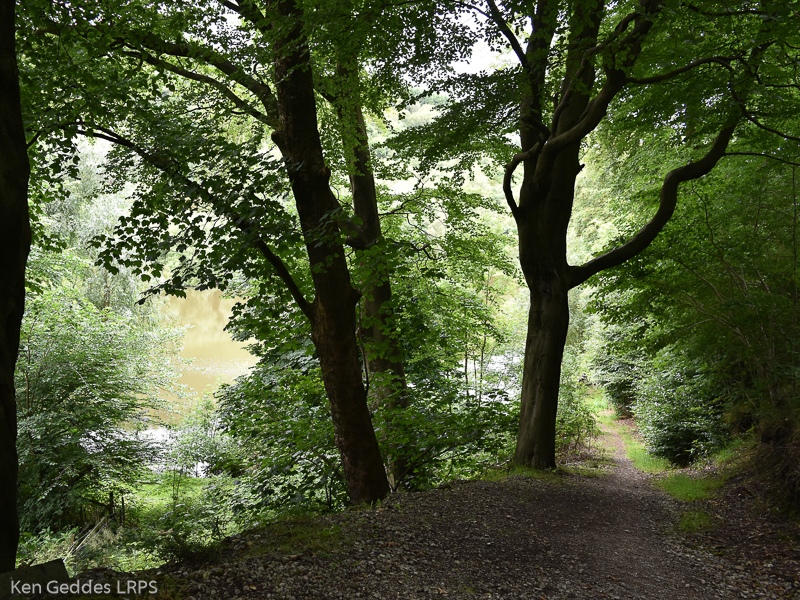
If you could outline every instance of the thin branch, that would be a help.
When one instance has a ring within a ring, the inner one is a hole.
[[[684,4],[688,9],[704,16],[715,17],[723,17],[737,15],[764,15],[769,14],[764,11],[760,11],[755,9],[746,9],[722,11],[719,12],[703,11],[691,4]]]
[[[240,13],[240,6],[237,4],[235,4],[226,0],[219,0],[220,4],[233,11],[237,13]]]
[[[702,205],[704,213],[704,221],[709,234],[709,242],[716,251],[719,259],[723,264],[730,275],[731,279],[737,287],[739,287],[744,297],[749,297],[749,292],[746,281],[743,276],[739,275],[730,263],[725,257],[724,252],[717,243],[714,234],[713,226],[711,226],[707,204],[701,196],[693,189],[693,191],[700,201]]]
[[[682,294],[689,300],[688,305],[693,307],[700,313],[706,315],[711,319],[719,323],[741,338],[745,345],[749,348],[751,347],[749,339],[746,335],[742,333],[739,327],[731,323],[729,320],[722,316],[714,313],[707,309],[704,304],[683,289]]]
[[[744,117],[749,121],[754,124],[758,127],[764,130],[779,136],[784,139],[793,141],[800,142],[800,137],[790,135],[777,130],[763,124],[750,114],[745,112]]]
[[[725,303],[727,300],[719,291],[714,285],[711,281],[704,277],[694,269],[678,258],[674,258],[672,259],[703,282],[711,288],[714,292],[720,302],[721,303]]]
[[[235,106],[243,112],[264,123],[270,127],[275,128],[276,124],[275,120],[266,114],[254,108],[246,101],[233,92],[230,88],[220,81],[212,77],[198,73],[184,68],[167,61],[161,60],[146,52],[140,50],[136,52],[123,52],[129,56],[139,58],[152,65],[158,67],[168,70],[184,78],[206,84],[216,89],[224,96],[233,102]]]
[[[668,72],[649,77],[635,78],[627,78],[627,82],[638,85],[642,85],[662,82],[666,80],[671,79],[679,75],[706,64],[719,64],[730,70],[730,62],[738,57],[731,57],[715,56],[699,59],[691,62],[683,66]]]
[[[30,141],[26,145],[26,149],[29,149],[36,143],[43,133],[42,130],[38,130],[32,137]]]
[[[127,148],[138,155],[149,164],[162,171],[172,179],[198,191],[202,198],[214,206],[216,197],[208,190],[184,174],[178,169],[176,161],[167,159],[157,154],[151,154],[130,140],[112,130],[94,125],[91,130],[78,130],[79,134],[106,140]],[[255,246],[268,261],[284,284],[301,310],[313,324],[315,317],[313,305],[307,301],[282,259],[273,252],[262,238],[257,237],[254,242]],[[234,211],[226,210],[226,216],[231,219],[236,226],[245,233],[257,233],[259,229],[256,225]]]
[[[484,16],[495,24],[500,30],[503,35],[508,41],[518,60],[523,70],[530,79],[534,89],[537,87],[535,73],[533,68],[525,52],[517,38],[511,30],[500,12],[495,0],[486,0],[489,7],[489,13],[485,12],[475,5],[464,2],[456,1],[454,4],[466,7]],[[532,125],[546,137],[549,137],[551,131],[539,119],[532,115],[525,115],[522,120],[526,123]]]
[[[505,21],[494,0],[487,0],[490,10],[490,18],[498,27],[509,42],[523,69],[531,75],[532,69],[527,57],[518,40]]]
[[[416,200],[418,200],[424,197],[423,191],[405,200],[396,208],[384,213],[379,213],[380,216],[386,216],[391,215],[400,214],[403,208],[410,203]],[[407,213],[402,213],[403,214]]]
[[[133,50],[141,51],[143,46],[151,51],[202,62],[218,70],[254,94],[265,108],[268,117],[274,124],[278,123],[275,97],[270,87],[244,72],[244,70],[224,56],[208,47],[188,44],[180,44],[169,42],[149,33],[144,33],[136,42],[141,42],[141,46],[127,39],[121,40]]]
[[[242,0],[236,3],[231,2],[228,0],[218,0],[222,5],[237,13],[251,23],[255,28],[263,33],[272,25],[265,17],[262,11],[250,0]]]
[[[800,166],[800,163],[787,160],[773,155],[761,153],[753,152],[749,152],[736,151],[732,152],[726,152],[724,156],[753,156],[762,157],[774,160],[780,162],[784,164],[795,166]]]
[[[153,52],[198,61],[218,70],[255,95],[266,109],[266,115],[275,130],[278,121],[276,100],[270,87],[250,75],[223,55],[210,47],[188,43],[175,43],[162,39],[150,32],[132,32],[128,31],[119,34],[111,40],[112,45],[122,45],[142,54],[143,47]],[[260,25],[265,22],[263,15],[251,2],[245,0],[238,6],[228,3],[223,4],[245,16],[245,9],[255,11],[253,18],[258,19],[260,14]],[[48,19],[48,26],[39,32],[60,36],[64,30],[74,28]],[[185,76],[193,72],[185,71],[180,75]],[[147,54],[145,51],[139,58],[144,59]],[[198,80],[196,74],[188,78]],[[180,68],[172,65],[173,72]]]

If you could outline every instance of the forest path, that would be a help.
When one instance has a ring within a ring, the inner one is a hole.
[[[673,532],[680,511],[687,508],[652,485],[649,476],[637,470],[625,455],[624,444],[612,427],[603,436],[612,457],[607,474],[599,476],[561,474],[538,477],[509,476],[497,481],[457,481],[427,492],[394,494],[379,508],[276,523],[228,540],[216,559],[169,565],[150,572],[131,574],[128,579],[155,579],[161,591],[155,598],[191,600],[219,599],[288,600],[412,600],[438,598],[510,600],[615,599],[622,600],[730,600],[742,598],[800,599],[798,556],[784,554],[782,569],[773,572],[767,549],[755,548],[759,560],[744,562],[741,556],[754,557],[752,542],[743,534],[723,549],[724,557],[689,547]],[[745,523],[750,530],[760,527],[758,521]],[[746,549],[745,554],[736,553],[736,544]],[[95,580],[110,576],[94,573]]]

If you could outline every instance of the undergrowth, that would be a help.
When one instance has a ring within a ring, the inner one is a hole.
[[[704,511],[700,510],[691,510],[682,514],[680,519],[677,524],[677,529],[682,532],[687,533],[702,531],[707,531],[715,528],[719,524],[716,518]]]
[[[142,485],[137,492],[127,497],[127,509],[123,520],[121,515],[89,525],[83,529],[73,528],[56,532],[46,530],[37,534],[22,533],[18,553],[18,564],[36,564],[62,557],[70,574],[74,575],[86,569],[102,567],[128,572],[156,567],[170,560],[179,560],[191,555],[213,552],[221,539],[242,529],[209,494],[209,480],[170,473],[165,473]]]

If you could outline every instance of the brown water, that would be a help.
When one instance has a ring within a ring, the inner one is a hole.
[[[175,409],[180,413],[195,405],[203,393],[215,391],[221,383],[231,383],[237,377],[247,372],[256,362],[256,358],[249,354],[245,348],[246,344],[234,341],[224,329],[231,315],[231,309],[237,300],[221,298],[219,290],[206,290],[202,291],[186,290],[186,298],[168,297],[165,309],[176,315],[179,324],[191,326],[186,332],[181,358],[191,359],[191,364],[181,364],[176,366],[182,373],[177,383],[185,386],[189,397],[182,400],[174,396],[169,398]]]

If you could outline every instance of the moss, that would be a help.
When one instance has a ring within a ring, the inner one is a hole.
[[[254,530],[242,535],[242,540],[247,546],[246,552],[251,555],[275,552],[292,555],[305,553],[324,554],[333,554],[352,546],[354,540],[338,525],[331,525],[314,515],[306,515],[280,520],[268,526]]]
[[[509,475],[513,476],[514,475],[532,479],[547,481],[553,483],[562,483],[565,472],[559,469],[543,470],[539,470],[528,467],[521,467],[517,466],[512,468],[509,472]]]

